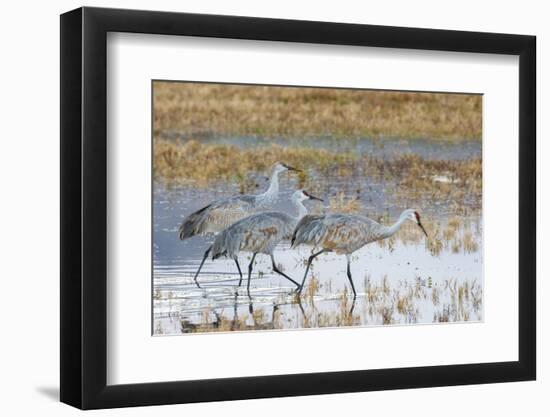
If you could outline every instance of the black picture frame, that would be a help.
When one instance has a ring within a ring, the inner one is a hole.
[[[61,310],[61,401],[79,408],[88,409],[276,397],[533,380],[536,376],[536,115],[536,38],[532,36],[273,19],[84,7],[61,15]],[[328,44],[515,55],[519,56],[519,322],[519,361],[506,362],[264,376],[107,386],[107,304],[107,180],[106,41],[108,32],[120,32]]]

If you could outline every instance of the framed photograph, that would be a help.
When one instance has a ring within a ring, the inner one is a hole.
[[[92,8],[81,8],[61,15],[61,402],[87,409],[533,380],[536,375],[535,37],[529,36],[259,18]]]

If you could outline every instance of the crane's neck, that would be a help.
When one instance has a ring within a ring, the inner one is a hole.
[[[385,228],[385,230],[382,234],[382,238],[386,238],[390,237],[399,231],[399,230],[403,223],[407,220],[407,216],[403,213],[400,217],[394,224],[390,226]]]
[[[307,208],[305,207],[301,201],[297,199],[293,199],[294,206],[297,212],[297,216],[294,218],[298,221],[304,217],[308,212]]]
[[[274,170],[271,176],[270,183],[269,187],[268,187],[267,191],[257,196],[258,202],[262,205],[271,205],[275,203],[278,197],[279,189],[278,172]]]

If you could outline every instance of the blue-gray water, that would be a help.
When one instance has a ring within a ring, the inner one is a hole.
[[[242,148],[247,148],[272,145],[291,146],[322,148],[332,151],[351,152],[358,154],[367,154],[382,158],[386,158],[407,153],[413,153],[427,159],[450,159],[461,160],[481,156],[481,143],[475,140],[465,141],[422,139],[423,138],[413,140],[390,138],[377,139],[367,138],[342,139],[330,137],[309,137],[301,138],[297,141],[291,138],[275,137],[266,138],[254,136],[205,136],[200,138],[200,142],[204,144],[215,144],[230,145]],[[171,134],[164,134],[162,138],[186,141],[186,138],[175,132]]]

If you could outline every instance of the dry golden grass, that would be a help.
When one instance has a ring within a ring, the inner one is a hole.
[[[284,147],[276,145],[244,149],[233,146],[203,144],[199,141],[191,140],[183,143],[163,140],[158,140],[155,145],[154,154],[154,177],[169,183],[192,184],[198,186],[204,186],[221,181],[234,180],[240,183],[245,180],[250,172],[259,172],[268,173],[274,163],[279,160],[305,170],[312,167],[320,170],[324,170],[331,166],[340,164],[345,165],[356,159],[354,155],[343,153],[335,153],[323,149]]]
[[[392,194],[395,202],[403,206],[410,206],[415,204],[419,201],[430,202],[447,202],[452,205],[452,209],[455,214],[468,215],[473,212],[481,210],[482,194],[482,159],[478,157],[462,160],[438,160],[426,159],[416,154],[405,154],[389,159],[370,158],[366,164],[366,172],[371,175],[383,177],[387,180],[395,182],[396,187]]]
[[[464,160],[449,160],[427,159],[417,154],[410,153],[399,155],[390,159],[370,158],[367,162],[367,171],[391,179],[397,178],[401,187],[405,190],[413,190],[420,192],[444,193],[454,189],[462,188],[467,192],[480,193],[482,184],[482,161],[480,157],[476,157]]]
[[[329,199],[329,206],[328,210],[332,212],[347,213],[360,213],[363,211],[363,207],[359,199],[355,197],[347,197],[344,192],[338,192],[337,195]]]
[[[166,183],[187,184],[203,187],[224,181],[233,180],[240,184],[245,183],[250,173],[262,173],[267,174],[274,162],[280,160],[300,168],[306,172],[299,176],[299,185],[314,193],[329,172],[338,176],[352,178],[359,170],[364,174],[385,178],[396,182],[395,197],[404,203],[418,198],[436,200],[449,199],[461,202],[467,196],[481,202],[482,180],[482,160],[477,157],[465,160],[429,160],[415,154],[406,154],[389,159],[362,157],[346,152],[335,152],[324,149],[305,147],[287,147],[276,145],[242,148],[230,145],[212,144],[205,144],[195,140],[180,142],[165,140],[157,140],[154,151],[154,178]],[[333,204],[338,206],[349,203],[345,197],[341,202],[338,197]],[[434,176],[448,178],[449,182],[433,181]],[[309,172],[312,168],[317,172],[315,178],[309,178]]]
[[[457,139],[480,139],[482,128],[482,97],[477,95],[403,92],[339,89],[305,88],[211,84],[155,81],[153,87],[154,124],[154,138],[161,138],[174,133],[187,137],[203,134],[281,136],[383,137]]]

